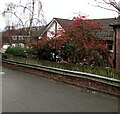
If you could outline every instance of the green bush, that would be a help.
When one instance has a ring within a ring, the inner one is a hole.
[[[38,57],[36,57],[38,52],[37,51],[36,49],[32,48],[28,48],[27,50],[26,48],[27,57],[29,58],[36,59]]]
[[[4,53],[3,55],[2,53],[2,58],[4,59],[8,59],[8,54]]]
[[[31,47],[33,48],[28,48],[26,51],[28,58],[31,58],[41,60],[46,60],[53,61],[52,53],[53,51],[45,48],[41,48]]]
[[[19,47],[8,47],[5,52],[6,54],[10,54],[14,56],[25,57],[26,57],[26,55],[23,48]]]

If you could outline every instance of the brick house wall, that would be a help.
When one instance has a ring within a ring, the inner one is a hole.
[[[116,68],[119,69],[120,69],[120,27],[118,28],[116,28]]]
[[[119,69],[120,69],[120,15],[114,22],[109,25],[112,26],[114,30],[114,34],[113,43],[113,64],[114,68]]]

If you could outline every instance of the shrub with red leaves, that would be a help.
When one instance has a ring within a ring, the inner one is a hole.
[[[62,59],[68,62],[73,63],[87,62],[89,65],[93,64],[99,66],[107,66],[109,63],[110,57],[110,53],[106,46],[105,47],[105,43],[102,38],[98,37],[97,33],[103,31],[104,31],[101,24],[95,20],[91,20],[87,19],[84,17],[76,17],[72,19],[74,20],[73,24],[69,25],[63,25],[65,29],[66,30],[59,29],[57,34],[56,38],[49,39],[45,40],[33,45],[33,46],[38,48],[41,49],[45,49],[47,53],[45,54],[51,54],[51,58],[53,53],[54,53],[54,57],[56,60],[56,56],[58,56]]]

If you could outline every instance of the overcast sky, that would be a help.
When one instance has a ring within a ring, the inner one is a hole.
[[[92,18],[96,19],[101,18],[112,18],[117,17],[117,13],[115,12],[114,12],[107,10],[96,7],[95,7],[91,5],[90,4],[94,4],[96,2],[92,2],[95,0],[42,0],[43,6],[44,14],[47,20],[47,24],[48,23],[52,20],[53,17],[60,18],[72,19],[75,15],[76,17],[76,13],[81,13],[82,15],[86,15],[90,16],[87,18]],[[12,2],[17,2],[20,0],[0,0],[2,4],[0,7],[0,13],[2,12],[5,7],[5,3]],[[2,29],[6,26],[4,20],[4,19],[1,15],[0,18],[0,29]],[[23,0],[24,2],[27,0]],[[116,0],[117,2],[120,0]],[[89,4],[87,3],[91,3]]]

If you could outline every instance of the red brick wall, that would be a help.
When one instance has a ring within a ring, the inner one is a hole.
[[[120,28],[116,28],[116,68],[119,69],[120,69]]]

